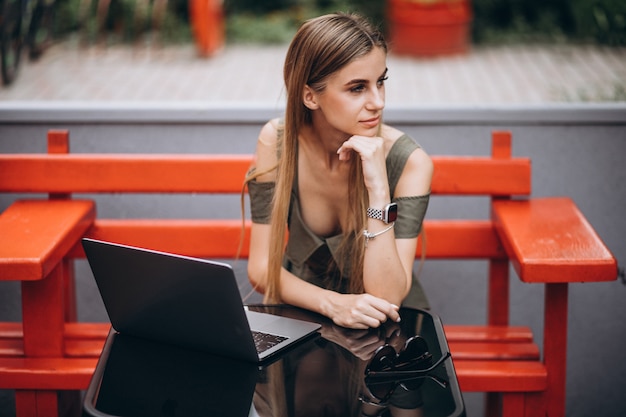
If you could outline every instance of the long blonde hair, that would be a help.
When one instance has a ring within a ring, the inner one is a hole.
[[[297,149],[298,135],[302,127],[312,123],[312,112],[303,104],[302,93],[306,85],[318,92],[324,91],[328,77],[356,59],[367,54],[377,47],[387,52],[387,46],[381,32],[371,26],[367,20],[355,14],[337,13],[318,17],[307,21],[298,30],[287,51],[283,72],[287,98],[282,139],[279,144],[279,155],[271,220],[271,239],[269,251],[267,284],[265,290],[265,302],[280,302],[279,283],[285,244],[285,235],[292,190],[297,166]],[[344,221],[343,239],[339,250],[341,255],[350,249],[350,256],[341,256],[338,265],[340,271],[350,271],[349,291],[356,293],[363,292],[362,274],[364,250],[364,239],[361,232],[366,221],[367,193],[363,180],[360,158],[352,158],[349,180],[348,213]],[[342,265],[341,260],[350,259],[350,265]],[[247,183],[261,173],[246,178]]]

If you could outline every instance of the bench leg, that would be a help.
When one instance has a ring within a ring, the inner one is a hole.
[[[81,395],[80,391],[63,391],[41,390],[37,391],[25,390],[16,390],[15,395],[16,417],[80,417],[82,414]]]
[[[16,390],[15,394],[16,412],[16,417],[54,417],[58,416],[58,406],[57,391],[34,391]]]
[[[544,361],[548,374],[546,398],[548,399],[547,405],[547,416],[552,417],[565,417],[566,360],[568,309],[568,283],[559,283],[557,284],[546,284],[545,289],[544,334]]]
[[[545,393],[527,393],[525,401],[525,417],[545,417],[547,414],[545,397]]]
[[[24,352],[27,357],[56,357],[63,356],[63,339],[65,310],[64,305],[64,274],[63,261],[43,280],[33,281],[22,281],[22,315],[24,338]]]
[[[64,277],[64,294],[65,316],[65,322],[76,322],[78,319],[77,306],[75,270],[73,260],[69,259],[63,259]]]
[[[502,396],[502,417],[525,417],[525,409],[524,404],[525,397],[524,393],[504,393]]]
[[[22,314],[24,338],[24,352],[27,357],[43,357],[50,356],[55,357],[63,355],[64,303],[64,284],[63,261],[48,276],[39,281],[22,281]],[[15,396],[17,417],[56,417],[58,413],[58,398],[57,391],[47,390],[40,391],[24,390],[16,390]]]
[[[529,392],[527,393],[504,393],[502,396],[502,417],[545,417],[546,413],[543,393],[539,392]]]
[[[508,260],[490,260],[489,265],[489,275],[488,308],[488,315],[487,320],[489,325],[509,325],[509,294],[510,290],[509,275],[509,264]]]

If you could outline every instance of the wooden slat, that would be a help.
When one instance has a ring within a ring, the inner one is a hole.
[[[86,231],[95,218],[95,207],[93,201],[77,200],[21,200],[15,202],[0,215],[0,276],[0,280],[40,280],[47,276],[59,263],[63,257],[74,245]]]
[[[20,390],[24,389],[35,390],[83,390],[87,388],[97,363],[98,358],[64,358],[57,357],[53,358],[0,358],[0,389],[13,389]]]
[[[529,195],[531,191],[531,167],[530,160],[526,158],[518,158],[506,160],[500,160],[483,157],[433,157],[434,171],[431,186],[432,194],[458,195]]]
[[[252,159],[251,155],[182,155],[132,154],[78,154],[58,155],[15,154],[11,155],[0,155],[0,190],[7,192],[91,193],[110,192],[122,192],[223,193],[237,193],[241,192],[245,174],[249,167]]]
[[[64,352],[66,357],[73,358],[99,358],[102,352],[106,340],[86,340],[68,339],[66,341],[65,348]]]
[[[242,223],[240,219],[205,220],[148,219],[99,219],[94,222],[94,226],[85,235],[91,238],[147,248],[166,252],[182,254],[187,256],[230,259],[235,257],[239,246],[242,230]],[[426,238],[426,254],[429,259],[506,259],[506,253],[499,241],[492,222],[488,220],[431,220],[424,223]],[[250,221],[246,221],[244,239],[239,256],[243,260],[248,256]],[[84,254],[80,246],[76,246],[69,255],[74,258],[83,258]],[[416,257],[421,258],[422,241],[417,246]]]
[[[111,325],[106,323],[72,322],[74,323],[65,323],[63,350],[66,357],[88,357],[99,358],[106,338],[110,331]],[[22,323],[6,322],[0,322],[0,357],[21,357],[25,355],[23,338],[24,336]]]
[[[175,155],[141,154],[74,154],[64,155],[12,154],[0,156],[0,190],[10,192],[78,193],[123,192],[166,192],[237,193],[241,191],[244,176],[252,161],[252,155]],[[531,190],[530,159],[520,158],[500,161],[484,157],[435,157],[433,159],[435,169],[432,184],[432,194],[461,195],[528,195]]]
[[[489,326],[467,325],[445,325],[444,329],[448,342],[473,342],[477,341],[494,342],[517,342],[519,343],[532,342],[533,338],[532,330],[528,327],[524,326]]]
[[[472,342],[449,342],[450,351],[455,360],[524,360],[528,361],[533,360],[539,360],[540,354],[538,346],[533,343],[516,343],[484,342],[474,341]]]
[[[111,324],[109,323],[73,322],[75,323],[65,323],[65,329],[64,334],[67,339],[84,339],[105,340],[107,337],[111,329]]]
[[[15,339],[23,337],[23,327],[21,322],[0,322],[0,338],[6,339],[11,338]]]
[[[522,201],[495,201],[493,206],[497,232],[521,280],[527,282],[559,283],[612,281],[617,279],[617,267],[616,260],[572,200],[566,197],[533,199]]]
[[[100,339],[104,340],[108,335],[111,328],[111,324],[102,322],[73,322],[64,324],[64,336],[69,339],[73,339],[77,338],[84,339]],[[19,339],[23,337],[23,326],[21,322],[0,322],[0,339]]]
[[[23,341],[20,337],[19,339],[0,339],[0,357],[17,357],[24,356],[24,346]]]
[[[95,222],[94,227],[87,232],[86,237],[166,252],[196,257],[233,259],[239,248],[242,235],[242,224],[241,220],[228,219],[224,220],[170,220],[152,219],[128,220],[102,219]],[[240,258],[247,258],[248,254],[250,223],[246,222],[246,231],[241,249]],[[84,256],[81,248],[80,252],[73,251],[72,255]]]
[[[482,259],[493,258],[506,259],[506,253],[500,243],[492,222],[488,220],[427,220],[423,223],[426,237],[426,254],[429,259]],[[423,240],[419,239],[416,255],[417,259],[421,256]]]
[[[24,356],[23,331],[23,326],[21,322],[0,322],[0,357],[20,356]]]
[[[542,391],[547,388],[547,370],[539,361],[492,361],[454,360],[454,365],[461,390],[465,392],[519,392]]]
[[[65,341],[64,352],[64,357],[77,358],[100,358],[105,341],[104,339],[100,340],[92,339],[83,340],[77,339],[69,339]],[[10,339],[8,340],[0,340],[0,357],[23,357],[25,356],[23,339]]]

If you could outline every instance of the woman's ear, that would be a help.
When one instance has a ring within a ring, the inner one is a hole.
[[[309,86],[305,85],[303,92],[303,103],[307,108],[311,110],[315,110],[319,108],[319,106],[317,102],[317,95],[315,91]]]

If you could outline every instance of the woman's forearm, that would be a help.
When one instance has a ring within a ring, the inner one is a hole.
[[[363,283],[365,292],[384,299],[396,305],[400,305],[410,290],[411,276],[411,270],[407,271],[403,265],[396,246],[396,240],[392,229],[368,241],[365,249],[363,269]],[[384,230],[387,226],[385,225],[380,227]]]
[[[386,320],[399,321],[398,307],[384,299],[368,294],[344,294],[322,288],[301,279],[284,270],[281,276],[280,291],[283,302],[316,312],[329,318],[337,325],[350,328],[363,329],[371,327],[377,327]]]
[[[333,296],[334,292],[317,286],[301,279],[283,268],[281,271],[280,284],[280,294],[282,301],[288,304],[307,309],[326,316],[330,316],[327,306],[330,303],[329,298]]]

